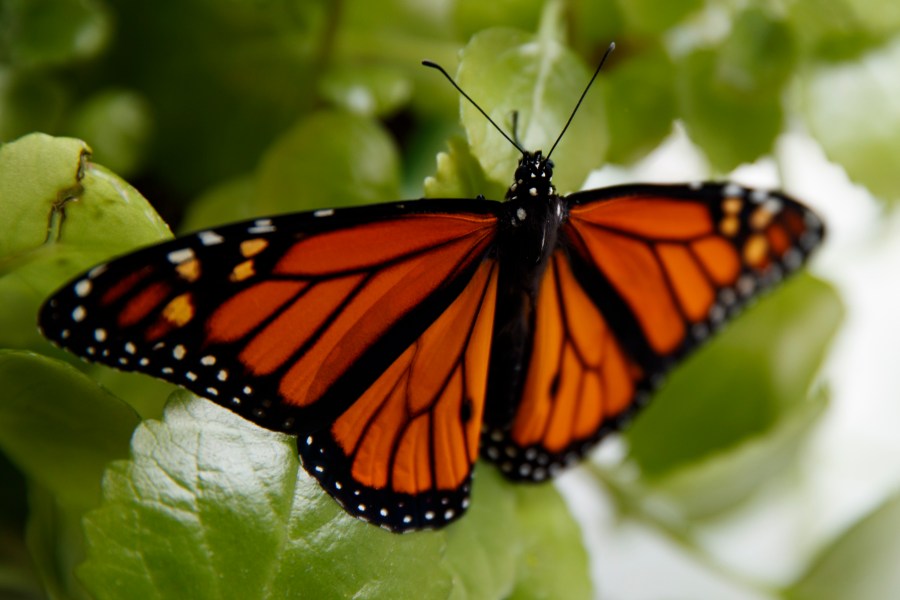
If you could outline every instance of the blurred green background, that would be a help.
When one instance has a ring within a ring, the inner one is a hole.
[[[893,0],[772,0],[768,2],[631,0],[441,0],[380,2],[309,0],[0,0],[0,198],[0,596],[13,598],[274,597],[635,597],[605,581],[590,554],[591,520],[579,519],[553,487],[512,486],[479,464],[473,506],[464,520],[445,531],[395,537],[346,516],[299,471],[291,440],[256,428],[206,402],[176,392],[167,384],[78,362],[44,342],[33,327],[39,304],[53,289],[84,268],[129,249],[184,231],[265,214],[428,196],[502,197],[516,160],[515,151],[434,72],[419,66],[423,58],[442,63],[498,122],[508,127],[512,111],[520,112],[520,136],[528,148],[549,148],[608,43],[618,45],[555,156],[560,191],[577,191],[591,171],[609,163],[628,169],[679,130],[695,144],[712,179],[773,153],[785,131],[803,131],[889,214],[900,193],[900,5]],[[833,287],[802,274],[754,308],[674,373],[654,403],[617,443],[623,456],[582,471],[620,519],[638,523],[729,583],[735,598],[881,598],[900,589],[893,567],[900,559],[900,501],[889,495],[871,500],[870,509],[818,544],[803,546],[792,572],[760,575],[751,562],[725,567],[701,536],[771,482],[801,468],[804,446],[829,408],[829,389],[814,384],[845,311]],[[688,598],[698,592],[672,585],[673,594]]]

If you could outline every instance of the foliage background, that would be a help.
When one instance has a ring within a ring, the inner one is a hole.
[[[33,325],[39,303],[67,278],[105,258],[170,235],[165,223],[182,232],[250,216],[423,196],[502,196],[516,154],[420,59],[439,61],[501,123],[520,110],[522,139],[531,149],[551,144],[599,57],[612,39],[618,47],[555,156],[562,190],[580,189],[589,172],[602,166],[600,184],[642,169],[671,144],[695,158],[690,174],[720,177],[751,162],[791,192],[800,192],[790,134],[813,140],[842,176],[870,191],[819,204],[834,234],[816,270],[849,296],[848,257],[876,262],[868,281],[889,274],[897,250],[886,241],[897,228],[890,208],[900,197],[900,7],[890,0],[665,1],[660,0],[348,1],[262,0],[128,2],[124,0],[0,0],[0,141],[0,220],[0,594],[11,597],[385,597],[649,597],[702,595],[713,577],[717,598],[880,598],[900,588],[893,566],[900,560],[900,467],[890,453],[880,453],[879,486],[869,485],[865,467],[842,484],[868,495],[851,517],[817,521],[828,501],[804,487],[819,464],[809,457],[825,424],[844,404],[876,401],[818,376],[845,309],[833,287],[800,275],[743,317],[676,372],[652,406],[589,467],[563,479],[565,502],[553,486],[513,487],[479,465],[472,510],[459,524],[440,532],[395,537],[345,516],[299,469],[291,440],[260,429],[164,383],[80,363],[41,340]],[[597,560],[598,538],[626,541],[604,550],[631,561],[624,578]],[[775,560],[758,537],[761,530],[789,536]],[[803,527],[785,526],[785,502],[813,515]],[[655,541],[635,551],[622,530],[644,531]],[[591,517],[594,503],[607,509],[605,529]],[[734,527],[750,511],[755,532]],[[900,425],[897,413],[871,420]],[[897,399],[896,382],[877,391]],[[844,222],[863,212],[849,234]]]

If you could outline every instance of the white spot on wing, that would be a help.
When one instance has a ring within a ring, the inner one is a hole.
[[[95,267],[90,270],[87,274],[88,278],[92,279],[105,272],[107,268],[107,264],[103,264]]]
[[[225,239],[220,235],[215,232],[207,230],[197,233],[197,235],[203,245],[206,246],[216,245],[222,243]]]
[[[190,248],[184,248],[182,249],[173,251],[168,253],[167,258],[170,263],[178,265],[194,258],[194,251]]]
[[[259,219],[254,222],[254,225],[248,228],[248,232],[252,234],[267,233],[274,232],[275,228],[272,224],[271,219]]]
[[[184,358],[186,354],[186,350],[184,346],[178,343],[173,349],[172,354],[175,359],[180,360]]]
[[[759,189],[754,189],[750,194],[750,200],[755,203],[761,203],[765,201],[769,197],[769,193],[767,191]]]
[[[320,209],[322,210],[318,210],[314,211],[313,215],[316,217],[324,217],[331,216],[336,212],[332,209]]]
[[[86,311],[84,307],[79,305],[72,310],[71,317],[74,322],[79,322],[83,321],[86,316]]]
[[[91,291],[92,287],[92,283],[88,280],[84,279],[75,284],[74,289],[76,295],[83,298],[87,296]]]
[[[744,193],[744,189],[740,186],[733,183],[729,183],[724,187],[722,191],[723,197],[742,197]]]
[[[770,197],[765,201],[763,205],[763,209],[770,213],[774,215],[779,213],[782,209],[782,203],[778,198]]]

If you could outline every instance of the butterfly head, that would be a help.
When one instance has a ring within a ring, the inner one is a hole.
[[[535,152],[524,152],[515,172],[514,180],[506,194],[506,200],[524,200],[528,198],[546,198],[557,193],[552,183],[553,167],[553,162],[548,158],[543,157],[542,152],[539,150]]]

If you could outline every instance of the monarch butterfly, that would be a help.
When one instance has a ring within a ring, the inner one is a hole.
[[[645,404],[665,373],[763,289],[799,267],[824,236],[823,225],[814,213],[785,195],[728,184],[624,185],[558,196],[552,182],[552,153],[527,152],[491,121],[523,154],[503,203],[478,199],[429,199],[284,215],[209,229],[137,251],[89,270],[56,292],[41,308],[39,324],[46,338],[86,359],[172,381],[264,427],[296,435],[303,467],[352,515],[396,532],[442,527],[460,517],[468,507],[473,466],[478,455],[496,464],[509,479],[540,482],[576,461]]]

